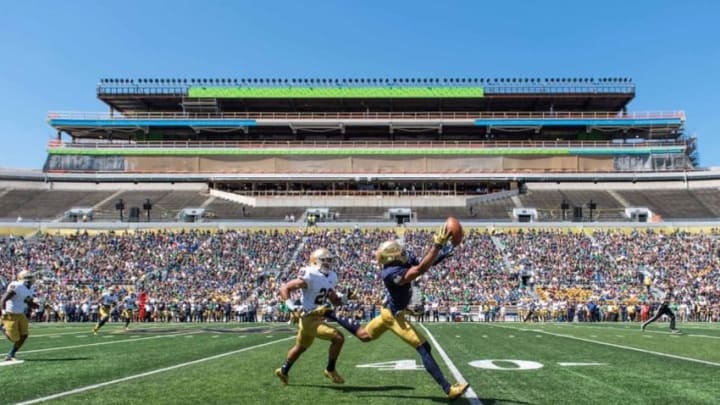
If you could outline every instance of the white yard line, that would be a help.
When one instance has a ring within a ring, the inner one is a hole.
[[[171,337],[180,336],[197,333],[200,333],[196,331],[186,333],[178,334],[171,334],[156,336],[146,337],[134,339],[129,339],[119,340],[107,342],[103,342],[69,346],[46,348],[42,349],[28,350],[22,350],[19,352],[21,355],[31,353],[45,352],[52,351],[71,349],[105,345],[116,344],[128,342],[132,342],[145,340]]]
[[[65,335],[82,334],[86,334],[93,333],[89,330],[82,330],[84,331],[67,332],[63,332],[48,334],[41,334],[37,335],[35,334],[31,334],[29,335],[29,339],[33,339],[43,337],[51,337]]]
[[[217,359],[239,353],[270,345],[295,338],[295,336],[293,336],[253,346],[200,359],[142,373],[83,387],[27,401],[17,403],[16,405],[26,405],[38,403],[76,394],[119,383],[149,376],[168,371]]]
[[[445,363],[455,378],[457,382],[463,383],[467,383],[467,381],[463,376],[431,333],[422,323],[417,323],[424,331],[429,339],[430,339],[434,347]],[[482,401],[478,397],[471,386],[465,392],[464,396],[472,405],[483,405]]]
[[[570,335],[554,333],[541,330],[531,329],[523,329],[506,326],[496,325],[493,326],[506,329],[519,330],[530,332],[541,333],[553,336],[571,339],[591,343],[617,348],[649,354],[692,362],[714,366],[720,367],[720,363],[703,360],[654,351],[646,350],[638,348],[589,339],[572,336]]]

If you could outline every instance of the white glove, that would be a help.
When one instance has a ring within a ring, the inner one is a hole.
[[[348,301],[348,297],[345,294],[337,292],[336,295],[340,301],[341,303],[341,305],[346,305]]]
[[[293,311],[297,309],[299,309],[298,308],[297,304],[296,306],[294,300],[290,299],[287,299],[285,303],[289,310]]]

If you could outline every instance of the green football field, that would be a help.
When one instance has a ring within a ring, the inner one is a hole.
[[[116,324],[107,325],[98,336],[92,336],[90,324],[31,324],[31,336],[18,357],[24,363],[0,367],[0,403],[34,403],[38,402],[104,404],[394,404],[448,403],[444,394],[422,367],[419,355],[389,332],[376,342],[364,343],[348,337],[337,367],[347,383],[335,386],[321,374],[326,364],[328,343],[318,340],[291,369],[289,387],[282,386],[272,372],[280,365],[293,342],[294,328],[284,324],[133,324],[128,332]],[[654,324],[644,333],[637,324],[426,323],[417,327],[430,339],[434,356],[451,382],[462,379],[471,383],[471,391],[453,403],[492,404],[720,404],[720,324],[680,324],[683,335],[669,335],[667,324]],[[7,352],[10,343],[3,340],[0,349]]]

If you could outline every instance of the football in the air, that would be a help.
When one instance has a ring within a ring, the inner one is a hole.
[[[463,238],[463,229],[460,223],[456,218],[452,217],[448,217],[445,223],[446,229],[450,232],[451,236],[451,241],[454,246],[456,246],[460,244]]]

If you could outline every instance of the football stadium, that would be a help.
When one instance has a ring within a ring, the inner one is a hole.
[[[686,133],[685,111],[633,111],[636,83],[627,77],[293,77],[195,78],[100,78],[94,90],[105,111],[50,111],[46,120],[53,135],[42,170],[0,169],[0,284],[3,290],[4,360],[0,365],[0,403],[418,404],[425,403],[516,404],[717,404],[720,392],[720,221],[720,172],[699,166],[697,140]],[[93,98],[91,86],[76,97]]]

